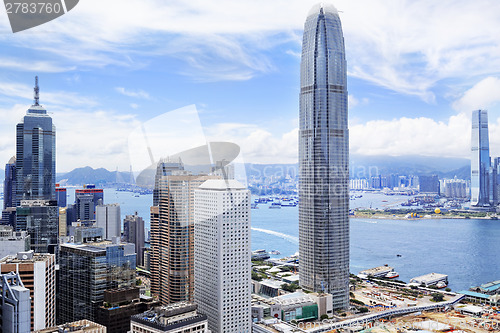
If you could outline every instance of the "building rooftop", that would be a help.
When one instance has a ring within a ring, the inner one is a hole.
[[[199,189],[223,190],[232,189],[238,189],[242,190],[247,188],[242,184],[242,183],[236,180],[232,179],[209,179],[211,180],[206,180],[204,183],[199,186]]]
[[[468,296],[485,299],[485,300],[489,299],[490,295],[488,295],[476,292],[468,291],[460,291],[457,293],[462,294]]]
[[[76,322],[68,323],[36,331],[34,333],[63,333],[70,332],[74,333],[87,332],[92,333],[101,332],[105,332],[106,327],[88,320],[81,320]]]
[[[480,285],[480,288],[484,289],[488,291],[494,291],[500,288],[500,280],[496,280],[498,281],[495,281]]]
[[[411,279],[410,282],[430,283],[448,278],[448,275],[437,273],[431,273],[429,274],[428,274],[416,277]]]
[[[47,254],[39,253],[35,253],[31,250],[32,251],[20,252],[16,255],[10,255],[0,259],[0,264],[6,264],[27,263],[32,263],[41,261],[45,261],[56,255],[45,253]]]
[[[143,313],[132,316],[130,320],[165,331],[174,330],[172,329],[195,323],[201,322],[207,320],[206,315],[198,314],[196,313],[197,305],[193,303],[183,302],[178,302],[149,310]],[[193,314],[191,316],[187,316],[188,312]]]
[[[393,270],[393,268],[388,266],[381,266],[377,267],[361,271],[360,274],[365,274],[369,276],[374,275],[380,274],[386,272],[388,273],[389,272]]]

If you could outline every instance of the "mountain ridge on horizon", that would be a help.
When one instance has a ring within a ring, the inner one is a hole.
[[[378,156],[358,155],[352,154],[350,160],[350,168],[351,178],[361,178],[379,174],[421,175],[424,174],[436,174],[441,178],[452,178],[455,176],[462,179],[470,179],[470,160],[463,158],[453,158],[411,155],[399,156]],[[72,169],[70,172],[58,173],[56,177],[57,182],[61,182],[65,185],[81,185],[86,184],[107,185],[119,183],[131,183],[130,172],[114,171],[110,171],[104,168],[99,168],[95,169],[89,166]],[[256,176],[275,171],[283,173],[283,170],[294,175],[297,174],[298,163],[245,163],[247,177]],[[4,171],[1,174],[3,180]]]

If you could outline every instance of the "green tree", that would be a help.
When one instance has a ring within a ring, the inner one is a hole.
[[[431,300],[435,302],[442,302],[444,299],[444,295],[440,293],[433,293],[431,294],[432,298]]]

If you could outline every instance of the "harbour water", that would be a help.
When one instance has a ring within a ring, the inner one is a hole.
[[[500,279],[500,220],[452,219],[421,219],[413,220],[367,219],[352,218],[350,223],[351,231],[351,272],[356,274],[361,270],[386,264],[395,268],[400,274],[399,279],[407,282],[413,277],[433,272],[441,273],[449,275],[449,287],[456,291],[467,289],[472,286]],[[259,209],[252,209],[252,249],[278,250],[282,253],[271,257],[288,256],[298,252],[298,207],[284,207],[280,209],[268,209],[267,205],[259,205]],[[136,196],[129,192],[119,192],[113,189],[105,189],[104,199],[105,203],[120,203],[122,217],[136,212],[146,220],[146,227],[149,228],[149,208],[152,202],[152,195],[144,195]],[[384,205],[398,202],[405,198],[371,194],[351,201],[351,207],[364,207],[368,204],[374,208]],[[68,203],[74,202],[74,191],[68,188]]]

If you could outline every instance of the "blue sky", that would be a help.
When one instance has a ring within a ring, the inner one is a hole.
[[[83,0],[70,12],[48,24],[12,35],[5,10],[0,11],[0,163],[5,163],[15,152],[15,126],[31,103],[34,75],[40,76],[41,102],[51,113],[57,128],[57,172],[87,165],[124,170],[132,163],[127,142],[130,132],[142,123],[175,109],[195,104],[203,131],[209,140],[231,140],[241,146],[245,161],[259,163],[291,163],[297,160],[297,134],[299,71],[302,31],[307,12],[317,1],[291,0],[204,1],[116,0]],[[367,155],[395,155],[416,154],[438,156],[468,157],[470,150],[470,111],[479,108],[488,108],[490,117],[490,137],[492,154],[500,154],[500,1],[464,1],[340,0],[332,2],[341,12],[347,54],[351,153]]]

